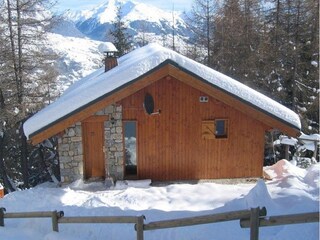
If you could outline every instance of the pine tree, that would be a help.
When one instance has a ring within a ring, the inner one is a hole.
[[[208,66],[212,67],[213,63],[213,58],[217,58],[213,54],[213,49],[215,45],[214,38],[215,30],[214,20],[219,8],[219,1],[199,0],[195,0],[192,6],[191,13],[188,15],[186,14],[187,23],[190,30],[192,31],[193,37],[190,42],[197,48],[198,55],[198,60],[202,62]]]
[[[1,11],[1,20],[0,27],[3,33],[0,35],[1,47],[1,58],[0,73],[1,79],[0,83],[1,97],[0,131],[3,133],[4,139],[3,138],[4,146],[2,160],[7,170],[7,174],[14,178],[24,182],[24,187],[29,187],[29,168],[32,167],[28,157],[29,146],[27,144],[22,128],[22,124],[29,115],[41,108],[50,101],[50,98],[54,98],[56,93],[50,86],[56,79],[57,73],[54,68],[54,61],[56,57],[46,49],[45,33],[51,23],[52,18],[46,9],[51,3],[44,0],[3,0],[0,5]],[[20,157],[21,161],[17,161]]]
[[[270,92],[275,99],[300,114],[303,126],[302,130],[307,133],[315,132],[319,132],[319,119],[309,112],[318,105],[319,83],[319,69],[318,65],[319,59],[319,5],[318,1],[287,0],[285,1],[277,0],[273,8],[269,9],[266,14],[266,33],[263,40],[266,48],[264,51],[265,68],[261,71],[264,75],[264,81],[270,83]]]
[[[245,0],[241,1],[237,0],[226,0],[220,10],[214,22],[216,30],[214,36],[215,45],[214,52],[214,62],[213,67],[218,70],[250,86],[254,88],[256,87],[256,78],[258,74],[257,57],[258,47],[260,40],[259,30],[260,28],[260,9],[259,2],[255,0]]]
[[[242,37],[244,32],[244,17],[238,0],[226,0],[224,4],[220,10],[218,15],[215,20],[215,29],[216,29],[214,37],[215,44],[214,49],[214,68],[223,73],[233,78],[238,79],[240,68],[239,63],[247,57],[243,55],[244,53],[244,42]]]
[[[120,4],[117,8],[117,12],[116,17],[112,24],[113,28],[109,31],[109,35],[111,35],[111,40],[117,49],[118,51],[118,55],[121,56],[131,51],[132,47],[132,40],[131,42],[132,37],[129,35],[128,30],[125,23],[122,18],[122,7]]]
[[[319,133],[319,92],[320,94],[319,85],[319,1],[311,0],[306,1],[298,1],[297,7],[300,7],[299,14],[296,15],[295,30],[296,28],[295,37],[295,41],[297,46],[295,54],[295,80],[296,84],[295,97],[295,108],[302,118],[303,130],[306,133]]]

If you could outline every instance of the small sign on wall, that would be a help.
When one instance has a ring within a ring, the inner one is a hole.
[[[199,102],[202,103],[207,103],[209,100],[208,96],[200,96],[199,98]]]

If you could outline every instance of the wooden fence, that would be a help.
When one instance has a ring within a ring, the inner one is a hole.
[[[75,224],[84,223],[101,223],[110,224],[114,223],[123,224],[134,224],[134,228],[136,232],[136,240],[144,240],[144,231],[191,226],[202,224],[207,224],[228,221],[240,220],[240,226],[243,228],[250,228],[250,240],[259,240],[259,227],[306,223],[319,222],[319,212],[276,216],[266,217],[267,212],[265,207],[261,208],[252,208],[249,210],[244,210],[228,212],[224,213],[199,216],[151,222],[144,225],[145,217],[143,216],[93,216],[71,217],[65,217],[63,211],[33,212],[7,213],[6,212],[5,208],[0,208],[0,226],[4,227],[4,218],[51,218],[52,222],[52,230],[58,232],[59,230],[59,224],[66,224],[71,223]]]

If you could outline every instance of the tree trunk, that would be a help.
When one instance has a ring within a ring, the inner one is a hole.
[[[22,170],[24,184],[24,188],[29,188],[29,180],[28,161],[28,154],[27,143],[27,139],[24,133],[23,129],[23,125],[24,121],[22,121],[20,127],[20,136],[21,144],[20,151],[20,155]]]
[[[206,32],[207,42],[207,54],[208,60],[207,65],[210,66],[211,66],[211,58],[210,41],[210,16],[209,1],[207,1],[206,10],[206,21],[207,27],[206,25],[207,34]]]
[[[16,89],[19,96],[19,92],[21,92],[20,87],[18,73],[18,68],[16,59],[15,46],[15,42],[13,29],[12,18],[11,5],[10,0],[7,0],[7,8],[8,20],[9,36],[11,47],[11,51],[10,49],[11,55],[11,59],[13,64],[14,72],[14,77],[16,85]]]
[[[20,110],[22,110],[22,116],[24,117],[26,116],[25,109],[23,102],[24,91],[23,82],[23,71],[22,60],[23,56],[22,49],[22,34],[21,29],[22,25],[21,21],[21,17],[20,0],[16,0],[16,4],[17,8],[16,10],[17,16],[17,40],[18,54],[17,71],[18,80],[17,84],[19,85],[18,100],[18,102]]]

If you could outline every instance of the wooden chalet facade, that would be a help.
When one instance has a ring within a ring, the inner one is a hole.
[[[156,45],[150,45],[132,52],[123,61],[123,65],[135,56],[136,51],[142,52],[156,48],[158,52],[164,51],[174,56],[152,66],[128,81],[121,78],[123,82],[72,111],[52,120],[35,130],[29,128],[52,114],[45,109],[26,122],[26,135],[34,145],[56,134],[59,138],[59,150],[62,181],[68,182],[81,178],[87,179],[111,177],[121,179],[184,180],[255,177],[261,177],[264,157],[265,132],[276,128],[291,136],[297,136],[300,131],[300,121],[296,114],[264,96],[260,99],[272,101],[271,108],[275,112],[287,111],[284,118],[266,110],[265,104],[257,105],[209,81],[199,74],[183,65],[183,62],[200,65],[189,59],[183,57],[184,61],[176,61],[175,57],[180,55]],[[122,69],[120,60],[119,65],[108,71],[86,79],[63,97],[55,102],[53,108],[60,109],[68,102],[68,95],[89,91],[90,87],[77,90],[90,81],[102,81],[130,68]],[[135,67],[141,63],[153,58],[153,53],[135,62]],[[217,72],[218,80],[225,81],[223,75]],[[239,86],[246,90],[239,82],[233,88]],[[253,93],[262,96],[251,89],[249,95]],[[228,79],[227,84],[237,81]]]
[[[137,124],[138,174],[138,178],[148,178],[156,180],[198,179],[256,177],[261,176],[264,153],[264,136],[268,126],[212,97],[212,96],[173,77],[166,76],[158,81],[119,101],[123,108],[123,121],[133,121]],[[155,109],[161,109],[161,114],[151,115],[146,114],[142,104],[147,93],[154,95]],[[225,120],[226,134],[221,137],[215,137],[215,120]],[[200,102],[200,97],[207,97],[208,101]]]

